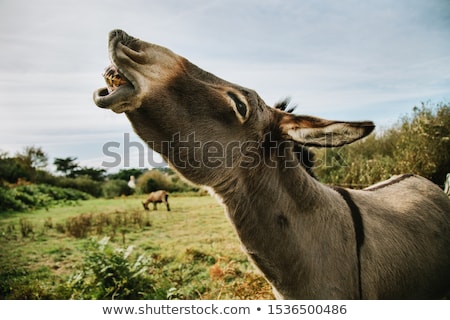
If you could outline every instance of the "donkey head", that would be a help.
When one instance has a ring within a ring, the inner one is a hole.
[[[217,181],[216,177],[223,177],[237,168],[247,168],[260,165],[270,158],[270,163],[286,156],[294,145],[332,147],[350,143],[367,135],[373,130],[374,124],[368,121],[358,122],[331,121],[309,116],[294,115],[279,108],[272,108],[266,105],[256,92],[221,79],[199,68],[184,58],[163,47],[136,39],[119,30],[115,30],[109,34],[109,54],[112,65],[105,74],[108,86],[94,91],[94,101],[99,107],[126,114],[138,135],[190,180],[200,184],[210,185]]]

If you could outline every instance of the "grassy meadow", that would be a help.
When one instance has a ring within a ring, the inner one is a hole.
[[[0,299],[269,299],[273,298],[270,287],[249,263],[242,251],[236,235],[220,206],[209,196],[180,196],[169,197],[172,211],[167,212],[164,205],[158,205],[158,211],[143,211],[139,197],[127,197],[112,199],[96,199],[81,201],[73,205],[16,213],[0,213]]]

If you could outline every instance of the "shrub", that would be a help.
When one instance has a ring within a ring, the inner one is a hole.
[[[22,237],[26,238],[27,237],[31,234],[34,233],[33,226],[33,225],[29,220],[25,218],[21,218],[19,222],[20,226],[20,232],[21,230]]]
[[[11,211],[23,211],[31,209],[48,208],[48,207],[63,204],[69,204],[79,200],[86,200],[92,197],[88,194],[75,189],[61,188],[42,184],[36,185],[30,184],[32,185],[22,185],[12,188],[6,188],[0,187],[0,197],[1,201],[0,212]]]
[[[160,169],[155,169],[148,171],[139,176],[136,183],[137,191],[144,194],[152,192],[158,190],[162,189],[166,190],[170,192],[177,192],[198,191],[198,188],[188,183],[183,180],[177,175],[169,171],[164,171]]]
[[[14,190],[12,190],[8,188],[0,187],[0,212],[11,211],[24,211],[28,208],[25,204],[20,201],[16,199]]]
[[[0,158],[0,181],[3,180],[12,183],[16,183],[20,179],[25,179],[29,181],[33,175],[34,169],[27,166],[24,162],[17,158]]]
[[[62,177],[57,180],[56,185],[60,187],[67,188],[75,189],[89,194],[95,197],[99,197],[102,195],[101,186],[102,182],[95,181],[85,176],[74,178]]]
[[[86,237],[89,231],[92,224],[92,220],[93,216],[92,214],[84,214],[77,216],[68,218],[66,221],[66,229],[68,233],[76,238],[82,238]]]
[[[365,187],[396,174],[407,173],[414,173],[425,177],[442,186],[450,167],[450,106],[445,104],[430,105],[423,103],[421,107],[414,107],[412,116],[403,116],[395,126],[378,134],[373,134],[358,142],[343,147],[327,149],[319,149],[316,153],[316,165],[315,172],[322,182],[360,188]]]
[[[446,175],[449,171],[450,165],[450,105],[440,104],[433,106],[423,103],[421,107],[414,107],[412,116],[402,118],[399,127],[400,134],[394,154],[397,160],[398,167],[399,171],[417,173],[429,179],[438,184],[443,185]]]
[[[171,180],[169,176],[157,170],[151,170],[144,173],[137,179],[136,186],[138,190],[142,193],[149,193],[157,190],[162,189],[168,190],[171,183]]]
[[[132,190],[128,185],[126,181],[120,180],[111,180],[104,183],[103,182],[102,189],[102,193],[103,197],[107,198],[111,198],[118,197],[124,195],[126,196],[132,194]]]
[[[140,229],[151,226],[151,222],[148,217],[142,210],[137,210],[133,211],[117,211],[109,213],[102,212],[98,213],[81,214],[81,215],[70,217],[66,220],[65,228],[57,225],[57,230],[61,232],[67,231],[68,234],[76,238],[84,238],[91,234],[109,234],[116,235],[117,231],[124,232],[130,228]]]
[[[131,246],[125,249],[121,248],[114,248],[108,244],[109,238],[106,237],[99,241],[92,240],[86,244],[86,253],[81,266],[81,271],[77,272],[70,277],[67,285],[72,292],[72,299],[140,299],[144,298],[149,299],[160,299],[165,298],[154,287],[147,271],[151,261],[144,255],[133,257],[133,247]]]

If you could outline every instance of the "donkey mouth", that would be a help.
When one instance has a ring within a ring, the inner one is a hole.
[[[118,48],[120,43],[124,42],[124,37],[133,38],[121,31],[114,31],[110,33],[109,46],[109,52],[111,63],[105,70],[103,74],[103,77],[106,83],[106,87],[103,87],[96,90],[93,95],[94,101],[98,107],[112,109],[120,108],[123,104],[127,104],[136,93],[136,82],[134,78],[131,74],[133,72],[127,68],[127,64],[122,60],[118,59],[118,51],[124,52],[122,48]]]
[[[106,83],[106,87],[98,88],[94,93],[94,101],[98,107],[105,108],[110,108],[121,101],[125,101],[131,97],[135,92],[133,82],[120,72],[118,67],[112,64],[106,68],[103,74],[104,79]]]
[[[130,83],[119,71],[117,67],[113,64],[112,64],[106,68],[104,73],[103,76],[106,82],[107,86],[107,90],[109,94],[110,94],[119,88],[119,87]]]

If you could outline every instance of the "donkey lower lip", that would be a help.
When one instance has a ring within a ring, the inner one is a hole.
[[[130,83],[126,83],[119,86],[113,91],[109,91],[107,87],[100,88],[95,91],[93,95],[94,101],[97,106],[101,108],[106,108],[108,109],[115,105],[119,103],[124,102],[131,98],[135,93],[134,87]]]
[[[126,76],[122,70],[116,64],[112,63],[105,70],[103,76],[106,82],[107,87],[102,87],[95,91],[93,96],[95,104],[99,107],[104,108],[110,108],[119,103],[123,103],[132,97],[135,93],[135,87],[133,84],[133,80]]]

